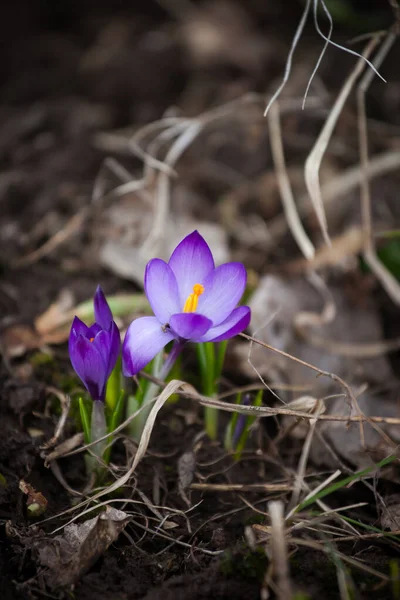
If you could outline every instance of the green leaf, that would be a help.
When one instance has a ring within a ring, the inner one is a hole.
[[[377,469],[381,468],[399,459],[394,456],[389,456],[378,463],[361,471],[359,471],[348,477],[332,484],[305,500],[296,508],[295,512],[300,512],[320,499],[327,496],[365,476]]]
[[[91,420],[90,411],[88,407],[88,403],[80,396],[79,401],[79,407],[81,423],[84,435],[84,440],[86,444],[90,443],[91,437]]]
[[[216,381],[221,377],[223,369],[225,356],[228,343],[228,339],[217,344],[217,350],[215,360],[214,375]]]
[[[353,519],[345,515],[342,515],[341,518],[349,523],[371,532],[374,533],[378,533],[382,535],[382,537],[387,537],[400,544],[400,537],[394,534],[389,531],[384,531],[378,528],[371,525],[365,524],[359,521],[360,520]]]
[[[108,425],[108,433],[112,433],[118,426],[121,423],[124,410],[125,400],[125,393],[122,389],[120,395],[110,419]],[[106,464],[108,464],[110,459],[111,451],[111,444],[112,438],[108,438],[107,443],[107,447],[103,455],[103,459]]]
[[[385,245],[378,249],[377,253],[379,257],[382,262],[386,267],[393,275],[396,279],[400,280],[400,240],[396,238],[392,238],[387,241]]]
[[[117,404],[121,394],[121,387],[122,365],[121,357],[119,357],[113,370],[108,380],[106,390],[106,395],[105,402],[107,407],[112,411],[114,411],[116,404]]]
[[[125,404],[125,392],[122,390],[120,393],[119,398],[117,402],[108,425],[108,432],[111,433],[118,427],[122,420],[123,413]]]
[[[144,313],[149,312],[149,305],[146,297],[143,293],[137,294],[123,294],[111,296],[107,296],[107,301],[114,318],[115,317],[123,317],[136,312]],[[80,304],[72,310],[70,314],[78,316],[83,321],[94,321],[94,315],[93,298]]]

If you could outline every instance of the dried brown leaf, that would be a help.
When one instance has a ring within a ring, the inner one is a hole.
[[[52,538],[47,536],[41,539],[36,540],[34,546],[41,564],[48,569],[45,577],[50,588],[55,589],[72,585],[86,572],[117,538],[126,526],[130,519],[126,513],[111,507],[107,507],[106,511],[80,524],[73,523],[65,527],[63,534]]]

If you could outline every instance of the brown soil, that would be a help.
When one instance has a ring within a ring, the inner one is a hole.
[[[302,8],[296,1],[277,3],[254,0],[247,2],[245,12],[250,31],[280,49],[268,59],[268,67],[251,60],[256,48],[248,50],[250,59],[241,61],[234,54],[210,65],[198,65],[184,50],[171,9],[173,2],[63,0],[59,2],[16,0],[0,9],[1,62],[0,125],[0,203],[2,218],[0,233],[0,327],[3,332],[11,323],[29,324],[55,300],[61,288],[70,288],[79,302],[90,297],[99,280],[107,293],[135,290],[134,284],[120,279],[101,268],[90,255],[92,233],[89,222],[79,234],[42,259],[20,269],[14,262],[38,248],[68,221],[89,199],[95,178],[106,155],[93,142],[94,133],[151,122],[184,98],[196,111],[220,104],[247,91],[264,91],[283,68],[286,49]],[[50,589],[32,551],[20,539],[9,535],[9,523],[22,534],[30,525],[19,481],[24,478],[48,499],[47,518],[71,506],[72,497],[44,465],[40,446],[53,435],[57,416],[45,410],[48,397],[44,386],[71,374],[65,346],[55,347],[52,365],[27,369],[29,357],[2,361],[0,373],[0,472],[8,483],[0,488],[0,595],[2,599],[74,598],[78,600],[125,600],[235,599],[258,600],[267,562],[264,553],[247,549],[244,525],[264,521],[236,494],[192,493],[191,504],[199,503],[190,515],[191,534],[181,518],[172,538],[194,546],[190,549],[150,533],[143,537],[143,526],[151,515],[147,510],[120,537],[71,590]],[[149,455],[139,467],[136,485],[141,492],[152,498],[155,476],[160,483],[162,503],[175,509],[187,510],[177,486],[177,459],[192,446],[201,424],[186,426],[183,416],[184,403],[177,414],[170,408],[165,411],[153,434]],[[281,469],[255,455],[233,467],[220,447],[205,443],[197,457],[201,474],[215,482],[245,483],[280,477]],[[311,598],[338,598],[335,567],[319,552],[298,551],[292,565],[294,582]],[[349,548],[351,555],[361,551],[366,562],[385,572],[393,552],[382,542],[369,554],[361,543]],[[63,474],[73,489],[84,486],[84,465],[80,455],[61,461]],[[375,591],[377,579],[363,580],[361,574],[356,581],[365,598],[392,598],[389,586]],[[246,500],[265,512],[267,498],[259,493],[246,494]],[[189,84],[194,77],[205,95],[189,102]],[[48,533],[66,521],[60,517],[44,525]],[[376,517],[372,493],[366,517],[371,523]],[[119,157],[134,172],[139,162]],[[288,465],[298,450],[287,445]],[[123,445],[116,450],[116,461],[125,459]],[[345,503],[357,502],[357,485]],[[43,437],[31,437],[32,427],[42,430]],[[383,10],[382,21],[390,23],[390,11]],[[351,60],[346,55],[341,59],[345,69]],[[216,555],[203,554],[204,549]]]

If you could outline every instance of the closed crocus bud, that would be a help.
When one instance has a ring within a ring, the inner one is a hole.
[[[69,353],[72,366],[91,396],[93,400],[104,401],[107,382],[115,365],[119,355],[121,342],[119,329],[113,319],[112,313],[100,285],[96,291],[94,298],[94,304],[95,324],[88,326],[75,316],[71,328],[69,339]]]

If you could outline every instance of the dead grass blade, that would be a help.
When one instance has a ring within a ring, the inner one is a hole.
[[[272,501],[268,503],[268,510],[271,522],[271,539],[270,537],[273,570],[276,580],[276,595],[279,600],[288,600],[292,598],[292,591],[291,587],[287,545],[285,528],[284,507],[282,501]],[[266,599],[269,597],[268,590],[269,568],[266,573],[266,577],[261,592],[261,598]]]
[[[358,117],[358,127],[360,154],[360,163],[363,176],[360,183],[361,189],[361,206],[362,220],[364,232],[364,258],[369,266],[388,294],[397,305],[400,305],[400,286],[396,279],[379,259],[376,253],[373,232],[371,210],[371,198],[368,177],[369,162],[368,155],[368,138],[366,105],[365,98],[372,81],[374,73],[367,72],[358,86],[357,95]],[[378,68],[383,62],[394,43],[397,36],[395,32],[389,32],[376,57],[374,63]]]
[[[386,582],[390,582],[390,577],[376,570],[362,562],[340,552],[336,550],[335,551],[338,557],[339,556],[342,561],[364,572],[374,576],[377,578]],[[298,538],[291,538],[290,543],[298,546],[302,546],[329,554],[333,553],[332,552],[332,548],[324,545],[318,542],[311,540],[306,540]]]
[[[297,505],[300,497],[301,492],[304,486],[304,480],[306,472],[306,468],[309,454],[316,427],[318,420],[318,416],[320,413],[325,411],[325,403],[319,400],[315,412],[317,417],[309,422],[309,429],[303,445],[301,454],[295,479],[295,484],[289,506],[293,507]]]
[[[308,16],[311,4],[311,0],[307,0],[305,7],[298,26],[295,33],[288,56],[285,68],[284,76],[282,81],[278,88],[269,101],[265,110],[264,116],[267,116],[270,108],[275,101],[279,96],[284,88],[289,78],[292,66],[293,55],[302,33]]]
[[[144,242],[140,251],[147,255],[150,250],[156,252],[159,247],[160,242],[164,236],[165,223],[170,211],[170,174],[164,170],[158,174],[155,195],[156,203],[155,216],[152,228]],[[171,146],[163,162],[171,169],[175,166],[180,157],[197,136],[203,127],[203,123],[199,120],[187,121],[187,126]]]
[[[34,264],[42,258],[47,256],[57,248],[68,240],[73,236],[78,234],[82,227],[88,215],[88,210],[86,206],[77,213],[72,216],[67,222],[63,228],[58,231],[42,245],[34,251],[11,262],[11,267],[17,269],[25,267]]]
[[[100,498],[106,495],[112,494],[126,484],[132,476],[135,471],[137,466],[144,456],[147,450],[151,435],[158,413],[167,400],[181,388],[190,390],[194,389],[188,384],[184,382],[176,380],[172,380],[155,400],[145,424],[136,454],[130,467],[125,474],[108,487],[103,489],[96,494],[74,507],[63,512],[62,514],[67,514],[71,512],[85,507],[88,503],[95,502]],[[100,439],[106,439],[111,435],[109,434]],[[69,522],[73,521],[80,516],[79,514]],[[88,448],[94,443],[86,446]],[[97,440],[95,443],[97,443],[101,440]],[[126,426],[125,422],[122,426]]]
[[[349,257],[353,257],[361,252],[363,245],[363,231],[361,227],[357,226],[351,226],[342,233],[334,237],[331,241],[331,245],[318,248],[314,256],[311,260],[306,260],[302,258],[292,261],[284,266],[285,272],[296,274],[300,273],[309,272],[315,270],[320,270],[331,266],[335,267]]]
[[[341,197],[344,202],[344,197],[348,197],[348,201],[350,201],[350,193],[363,179],[363,173],[360,164],[349,168],[342,173],[334,177],[321,186],[321,195],[326,209],[334,202],[338,202]],[[367,174],[368,181],[396,170],[400,168],[400,152],[390,151],[373,156],[369,162],[369,166]],[[268,222],[268,228],[272,244],[277,244],[281,238],[287,231],[287,224],[285,216],[280,215]],[[299,199],[298,206],[299,215],[306,218],[313,210],[308,193]]]
[[[280,121],[280,115],[279,104],[276,102],[268,113],[269,133],[272,155],[277,179],[285,215],[287,220],[288,226],[292,234],[304,256],[307,260],[311,260],[314,256],[315,252],[314,246],[306,233],[299,217],[286,167]]]
[[[197,483],[191,483],[190,489],[203,491],[218,492],[250,492],[261,491],[269,493],[288,492],[293,490],[293,486],[285,483],[273,483],[269,484],[267,483],[245,484],[219,484]]]
[[[354,406],[357,406],[357,402],[353,392],[348,384],[341,378],[335,374],[329,372],[323,371],[315,366],[289,354],[283,351],[273,347],[253,337],[243,333],[241,333],[240,336],[248,340],[258,344],[289,359],[299,363],[317,372],[321,375],[329,378],[335,381],[345,389],[346,395],[354,404]]]
[[[354,69],[350,74],[341,90],[331,111],[315,143],[305,162],[305,178],[306,186],[321,228],[322,233],[326,243],[330,245],[330,240],[327,227],[327,223],[322,196],[319,178],[319,174],[321,163],[339,116],[348,97],[355,83],[365,66],[365,60],[372,52],[379,42],[379,37],[374,37],[368,44],[364,51],[362,56],[357,62]]]

